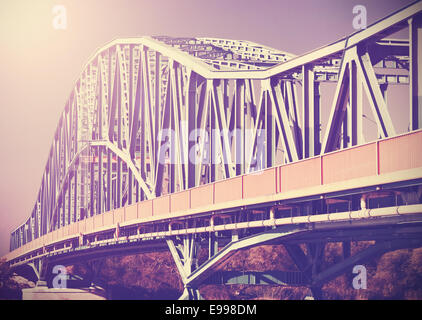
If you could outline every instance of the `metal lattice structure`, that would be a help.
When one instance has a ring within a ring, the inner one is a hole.
[[[410,91],[410,131],[422,128],[422,95],[420,66],[422,62],[421,42],[422,22],[421,16],[422,4],[417,2],[348,37],[302,56],[297,56],[246,41],[206,38],[145,37],[115,40],[96,52],[85,66],[68,99],[56,130],[36,202],[28,220],[11,234],[11,251],[44,235],[82,220],[129,205],[202,185],[325,154],[364,143],[363,103],[365,95],[380,138],[394,137],[396,132],[385,98],[388,86],[407,85]],[[336,87],[325,129],[321,131],[321,83],[333,83]],[[391,40],[387,36],[409,27],[409,40]],[[169,242],[170,250],[176,251]]]
[[[11,249],[67,224],[138,201],[191,187],[244,172],[239,158],[237,168],[232,164],[237,160],[229,153],[237,138],[229,139],[227,133],[221,134],[219,148],[226,145],[225,164],[218,172],[219,165],[202,164],[204,157],[197,166],[188,162],[188,151],[198,142],[188,139],[187,131],[216,129],[221,133],[234,127],[243,128],[245,120],[253,129],[256,109],[251,81],[207,80],[194,70],[199,67],[213,70],[202,59],[211,64],[227,63],[227,69],[234,70],[248,68],[255,70],[274,65],[278,59],[287,59],[286,54],[244,42],[209,39],[183,39],[159,37],[155,38],[179,46],[184,51],[203,58],[194,59],[151,38],[146,37],[137,39],[117,40],[100,50],[86,65],[69,98],[56,130],[36,204],[29,220],[14,233]],[[247,52],[251,47],[260,53],[265,52],[269,57],[243,58],[240,54],[208,44],[216,41],[236,44]],[[247,120],[239,118],[244,116],[233,112],[241,103],[248,105]],[[174,149],[171,155],[175,161],[170,165],[168,148],[165,139],[173,138]],[[185,65],[172,58],[173,54],[189,62]],[[212,152],[204,149],[204,140],[200,145],[202,152]],[[175,136],[169,136],[169,128]],[[207,52],[205,57],[200,52]]]

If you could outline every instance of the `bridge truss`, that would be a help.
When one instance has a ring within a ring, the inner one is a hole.
[[[333,200],[325,200],[326,190],[321,189],[306,200],[302,195],[283,202],[268,201],[257,204],[200,209],[193,215],[155,217],[154,223],[135,222],[125,229],[124,219],[95,234],[67,231],[66,241],[48,242],[47,237],[99,216],[105,221],[107,213],[168,196],[233,178],[260,174],[268,169],[316,158],[341,150],[368,144],[365,133],[372,123],[364,122],[364,108],[368,108],[376,125],[376,138],[384,139],[393,138],[398,135],[386,99],[388,89],[397,85],[409,86],[409,132],[419,132],[422,126],[422,77],[419,71],[422,64],[422,2],[416,2],[358,32],[312,52],[299,56],[246,41],[206,38],[142,37],[115,40],[97,51],[86,64],[67,101],[56,130],[34,207],[29,218],[11,234],[9,261],[16,266],[35,261],[41,274],[41,257],[51,256],[58,249],[80,248],[107,239],[107,231],[113,240],[137,235],[139,241],[164,239],[173,256],[186,287],[185,296],[198,297],[197,287],[204,281],[211,281],[210,271],[237,250],[254,245],[283,242],[308,283],[317,291],[323,281],[349,266],[349,262],[325,276],[317,272],[306,273],[321,254],[322,244],[314,244],[316,235],[325,232],[327,238],[343,241],[347,252],[349,239],[366,239],[369,229],[383,240],[361,256],[366,259],[371,254],[392,248],[419,245],[419,229],[409,231],[408,241],[393,239],[375,224],[351,231],[344,225],[338,226],[342,236],[329,235],[331,228],[324,224],[323,231],[312,230],[313,237],[306,235],[311,221],[292,223],[287,227],[276,223],[261,223],[284,217],[283,211],[309,217],[309,213],[330,214],[329,205],[348,206],[344,211],[357,212],[366,208],[366,199],[385,197],[378,205],[394,200],[396,205],[418,205],[421,191],[418,175],[411,176],[407,183],[389,180],[389,191],[380,196],[379,183],[369,183],[367,189],[342,187],[331,192],[345,191]],[[202,238],[209,244],[209,259],[200,268],[197,263],[196,253]],[[388,39],[390,35],[404,29],[409,29],[409,39]],[[281,277],[266,274],[261,277],[263,283],[281,283]],[[332,83],[335,88],[332,95],[323,99],[323,86]],[[328,120],[322,120],[323,101],[330,101]],[[219,280],[242,281],[246,278],[221,274]],[[302,241],[310,246],[305,253],[298,244]],[[224,226],[220,231],[213,229],[215,221]],[[59,260],[78,255],[67,252]],[[122,252],[136,250],[123,244]],[[204,227],[203,232],[191,232],[195,227]],[[234,223],[246,223],[243,227],[229,227]],[[28,251],[28,245],[44,240]],[[194,201],[190,192],[190,209]],[[185,234],[176,230],[192,230]],[[345,195],[354,195],[345,201]]]

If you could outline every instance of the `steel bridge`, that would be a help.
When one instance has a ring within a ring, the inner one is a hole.
[[[295,55],[247,41],[206,38],[177,38],[164,36],[118,39],[98,50],[89,60],[71,92],[57,126],[36,201],[28,219],[11,233],[10,252],[4,257],[15,271],[25,273],[32,272],[35,280],[50,285],[52,266],[113,255],[170,250],[185,286],[183,298],[200,298],[198,287],[205,283],[236,283],[308,285],[318,297],[322,284],[349,270],[356,264],[388,251],[422,245],[422,50],[422,3],[418,1],[345,38],[301,56]],[[221,267],[236,251],[264,244],[283,244],[296,265],[298,271],[240,272],[224,272]],[[327,242],[342,242],[344,260],[324,270],[320,269],[324,248]],[[388,105],[386,97],[395,86],[404,88],[410,103]],[[409,127],[402,132],[397,131],[391,109],[409,113]],[[374,245],[351,256],[350,243],[361,240],[373,240]],[[408,30],[408,39],[392,39],[388,37],[401,30]],[[200,247],[208,248],[208,257],[203,261],[197,260]],[[368,140],[367,133],[375,124],[377,137]],[[335,89],[331,95],[322,89],[330,83]],[[323,109],[330,111],[327,121],[321,116]]]

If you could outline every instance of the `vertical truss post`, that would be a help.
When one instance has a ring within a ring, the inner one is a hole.
[[[111,209],[111,204],[112,184],[112,180],[111,182],[112,174],[112,162],[111,164],[112,159],[111,155],[111,151],[107,149],[107,180],[106,199],[106,211],[110,211]]]
[[[172,92],[171,73],[173,73],[173,70],[169,70],[169,74],[166,91],[163,104],[160,115],[160,123],[155,125],[159,126],[159,128],[157,140],[156,159],[155,192],[157,196],[161,195],[163,191],[168,192],[168,186],[164,186],[163,180],[164,174],[164,169],[167,165],[166,154],[169,151],[169,156],[171,157],[171,148],[175,148],[171,143],[171,136],[167,133],[164,132],[168,130],[170,125],[170,121],[172,98]],[[166,143],[170,144],[170,150],[167,151]],[[163,190],[163,186],[167,188],[167,190]]]
[[[410,130],[416,130],[422,128],[422,74],[421,70],[422,66],[422,15],[418,15],[408,20],[409,26],[409,46],[410,64],[409,68],[410,74],[410,113]]]
[[[276,134],[275,117],[273,113],[273,109],[272,102],[269,96],[269,92],[267,89],[264,93],[263,100],[264,106],[266,138],[265,139],[265,167],[271,167],[275,164],[276,138]]]
[[[211,90],[210,94],[210,98],[209,121],[209,161],[210,165],[209,176],[209,183],[216,181],[216,166],[217,144],[216,146],[217,141],[214,136],[217,127],[216,122],[216,106],[214,92],[214,83],[211,83],[210,86]]]
[[[133,175],[131,170],[130,169],[128,170],[127,183],[128,188],[127,195],[127,199],[126,203],[129,205],[133,204],[132,203],[133,191]]]
[[[58,206],[56,210],[57,214],[56,213],[57,218],[56,222],[54,226],[54,230],[59,228],[60,227],[61,219],[61,212],[62,200],[63,199],[59,198]]]
[[[316,83],[312,65],[304,65],[302,68],[303,79],[302,88],[302,102],[303,110],[302,114],[303,118],[302,122],[303,126],[302,135],[303,133],[303,158],[311,157],[319,154],[320,150],[320,100],[319,83]]]
[[[75,223],[78,219],[77,211],[79,207],[78,204],[78,169],[79,163],[77,162],[75,163],[74,172],[74,182],[73,201],[73,220]]]
[[[62,200],[63,198],[62,207],[62,222],[61,226],[65,226],[66,224],[67,210],[67,206],[65,184],[64,185],[64,189],[62,191]]]
[[[235,174],[235,168],[232,162],[231,148],[230,146],[229,131],[227,121],[227,107],[224,103],[225,100],[223,92],[224,88],[226,82],[219,80],[214,80],[213,89],[214,104],[215,118],[215,123],[216,129],[212,136],[212,139],[217,140],[213,145],[213,146],[217,146],[217,153],[221,154],[222,163],[218,165],[220,165],[223,170],[223,177],[226,178],[233,177]],[[220,162],[217,156],[216,162]],[[217,175],[220,172],[216,172]]]
[[[89,200],[90,204],[89,211],[89,216],[94,216],[95,214],[95,198],[94,193],[95,193],[94,189],[95,185],[95,161],[94,163],[95,155],[95,150],[92,150],[90,157],[90,162],[91,162],[89,166],[90,168],[90,186],[89,184],[90,196]]]
[[[277,125],[278,131],[274,129],[275,132],[274,137],[274,148],[276,151],[278,141],[280,136],[284,154],[284,160],[288,162],[296,161],[301,158],[302,154],[301,139],[300,129],[298,128],[296,107],[294,90],[293,85],[289,82],[283,82],[273,78],[270,83],[268,91],[269,98],[267,102],[271,102],[274,120]],[[282,88],[286,91],[285,97],[283,97]]]
[[[189,152],[195,148],[195,139],[188,139],[192,132],[193,133],[196,128],[197,102],[197,98],[198,76],[195,72],[191,72],[189,78],[187,104],[187,110],[188,130],[186,139],[188,140],[187,145],[188,143],[187,153],[188,157],[187,162],[188,160],[187,168],[188,166],[187,175],[187,187],[190,188],[195,186],[196,180],[196,168],[193,159],[190,159],[190,155]]]
[[[154,135],[154,152],[157,156],[158,152],[158,146],[160,142],[158,141],[159,133],[159,129],[161,121],[161,89],[162,85],[161,74],[161,55],[158,51],[155,54],[155,95],[154,93],[155,101],[154,115],[153,117],[154,121],[153,125],[154,131],[153,129]]]
[[[174,193],[176,190],[176,164],[175,166],[176,153],[178,153],[178,148],[176,144],[176,140],[175,127],[176,129],[175,120],[175,114],[174,110],[176,98],[175,95],[176,90],[175,85],[175,79],[174,75],[176,67],[174,63],[169,63],[169,67],[171,70],[169,71],[168,84],[172,88],[171,95],[172,100],[169,106],[169,125],[170,131],[168,136],[170,143],[169,157],[168,174],[168,189],[169,193]]]
[[[245,116],[244,112],[245,102],[245,80],[236,80],[235,110],[231,111],[235,113],[235,157],[236,175],[240,175],[244,173],[245,167],[245,137],[244,133],[245,125]]]
[[[349,145],[351,139],[350,138],[350,134],[351,122],[350,124],[351,118],[351,107],[349,103],[347,103],[344,115],[342,126],[342,137],[341,141],[342,143],[342,148],[347,148]]]
[[[99,146],[98,149],[98,178],[97,197],[97,214],[103,213],[102,208],[102,203],[103,183],[103,155],[102,151],[103,147]]]
[[[289,143],[293,146],[289,147],[297,150],[292,150],[297,158],[300,159],[302,158],[302,135],[301,130],[299,126],[298,119],[298,113],[296,99],[297,101],[297,96],[296,87],[293,81],[284,81],[284,88],[286,92],[284,97],[288,120],[287,121],[289,127],[290,127],[292,138],[293,143]]]
[[[351,61],[349,68],[350,75],[350,79],[349,86],[350,84],[349,92],[350,118],[349,135],[350,139],[350,143],[352,146],[363,143],[362,119],[363,115],[362,110],[362,87],[360,75],[357,71],[356,61]]]
[[[115,204],[114,208],[120,208],[121,206],[122,200],[121,202],[122,194],[122,161],[120,157],[117,157],[117,171],[116,190]]]
[[[72,217],[72,180],[72,173],[70,173],[69,176],[67,183],[68,201],[68,224],[70,224],[73,222]]]

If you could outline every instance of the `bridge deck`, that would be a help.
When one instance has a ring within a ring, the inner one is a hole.
[[[177,234],[177,230],[171,230],[171,223],[182,219],[207,213],[212,214],[226,211],[231,208],[237,208],[266,203],[279,203],[298,198],[321,196],[336,192],[413,180],[422,178],[422,129],[413,132],[329,153],[293,163],[271,168],[200,186],[176,193],[166,195],[91,217],[63,227],[36,239],[9,253],[5,257],[8,261],[21,259],[32,256],[39,256],[45,253],[45,248],[50,246],[53,251],[55,245],[70,243],[81,236],[101,234],[130,226],[138,227],[138,235],[142,237],[150,237]],[[170,230],[152,233],[142,232],[142,225],[164,222],[169,222]],[[282,224],[296,224],[310,221],[309,217],[295,217],[282,222]],[[210,220],[210,226],[201,228],[195,227],[189,231],[206,232],[217,230]],[[236,227],[253,227],[253,221]],[[338,219],[349,219],[353,217],[349,214]],[[274,225],[281,224],[281,218],[278,223],[270,222]]]

